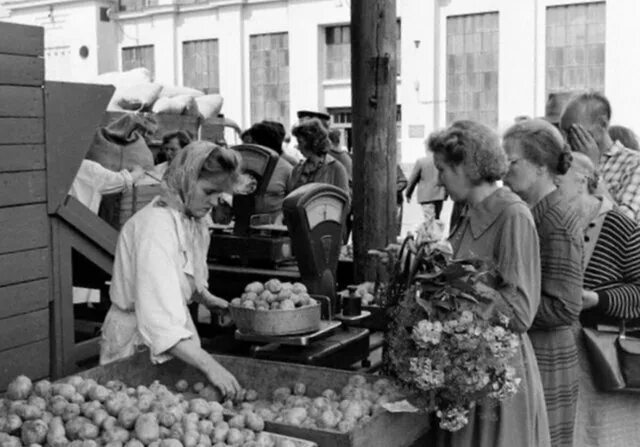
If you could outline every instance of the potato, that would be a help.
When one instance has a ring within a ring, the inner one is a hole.
[[[243,301],[241,298],[237,297],[235,298],[233,298],[230,302],[230,306],[236,307],[240,307]]]
[[[87,397],[90,390],[96,386],[97,386],[97,382],[95,380],[91,379],[86,379],[88,380],[85,380],[80,384],[76,387],[76,391],[86,397]]]
[[[241,430],[241,433],[243,437],[244,441],[244,443],[250,442],[254,440],[256,435],[255,432],[247,428]]]
[[[252,282],[245,287],[244,291],[247,292],[252,292],[258,294],[260,293],[264,290],[264,286],[259,282]]]
[[[143,447],[146,445],[140,441],[136,439],[131,439],[123,446],[126,447]]]
[[[208,403],[205,399],[199,398],[194,398],[189,403],[189,411],[195,413],[200,417],[206,418],[210,413],[211,409]]]
[[[163,439],[160,443],[160,447],[183,447],[183,446],[182,442],[176,439]]]
[[[68,440],[66,437],[66,433],[62,419],[59,417],[54,417],[50,422],[48,426],[48,430],[46,436],[46,441],[49,446],[54,447],[62,447],[68,444]]]
[[[105,409],[113,416],[117,417],[120,412],[125,406],[130,405],[130,400],[128,396],[123,392],[117,392],[109,397],[104,403]]]
[[[199,393],[203,388],[204,390],[205,385],[201,382],[198,382],[193,385],[193,391],[197,393]]]
[[[280,309],[285,310],[291,310],[295,309],[295,305],[293,301],[289,299],[286,299],[280,303]]]
[[[90,401],[84,403],[80,405],[81,414],[86,417],[90,419],[92,419],[94,414],[98,409],[102,409],[102,406],[100,402],[96,401]]]
[[[104,402],[108,399],[111,393],[107,387],[100,385],[96,385],[89,390],[88,394],[88,398],[95,401]]]
[[[258,397],[258,393],[256,390],[252,389],[247,389],[245,395],[245,401],[250,402],[256,401]]]
[[[79,438],[85,440],[90,440],[98,438],[99,434],[99,427],[87,421],[81,428],[78,434]]]
[[[271,279],[265,283],[264,288],[275,294],[279,293],[282,289],[282,285],[280,281],[277,279]]]
[[[254,413],[250,413],[246,415],[246,419],[245,424],[248,429],[258,432],[263,431],[265,426],[264,421],[261,417]]]
[[[21,429],[21,439],[23,443],[27,445],[36,444],[43,444],[46,438],[48,430],[48,425],[43,421],[38,419],[26,421],[23,425]]]
[[[184,446],[185,447],[197,447],[198,442],[200,437],[200,435],[197,431],[193,430],[186,432],[183,437],[182,442]]]
[[[62,414],[62,418],[65,422],[73,419],[79,416],[80,414],[80,406],[76,403],[69,403],[65,408]]]
[[[182,379],[177,382],[176,381],[175,387],[177,391],[182,393],[188,390],[189,386],[188,382],[186,380]]]
[[[66,379],[66,383],[70,384],[71,385],[75,388],[76,388],[81,385],[84,381],[85,380],[81,377],[77,375],[72,375],[74,376],[71,376]]]
[[[258,433],[255,440],[257,447],[274,447],[275,443],[271,435],[267,433],[263,432],[262,433]]]
[[[254,292],[246,292],[248,293],[244,293],[241,298],[242,298],[243,301],[249,300],[252,301],[258,301],[259,299],[259,294],[258,294]]]
[[[117,426],[117,419],[113,416],[109,416],[102,422],[101,426],[104,430],[108,430],[112,429]]]
[[[122,409],[118,415],[118,423],[123,427],[127,429],[132,429],[134,426],[137,419],[140,415],[140,411],[137,407],[133,406],[129,406]]]
[[[224,442],[227,436],[230,429],[229,425],[226,422],[222,421],[215,425],[212,440],[217,443]]]
[[[306,293],[308,292],[306,286],[303,284],[299,282],[297,282],[293,284],[292,288],[292,292],[296,294],[301,294]]]
[[[104,443],[115,442],[125,443],[129,440],[130,436],[129,431],[119,426],[115,426],[111,428],[104,431],[102,435],[102,440]]]
[[[109,380],[105,385],[106,388],[112,391],[117,392],[126,390],[126,386],[122,381],[116,380]]]
[[[93,423],[100,427],[102,427],[104,422],[109,416],[108,412],[102,408],[99,408],[94,411],[92,416],[91,417]],[[84,415],[88,417],[86,414]]]
[[[306,393],[306,386],[304,383],[300,382],[296,383],[295,383],[293,387],[293,393],[296,395],[300,396],[304,396]]]
[[[238,446],[243,444],[244,440],[244,438],[242,432],[237,428],[232,428],[234,427],[230,428],[226,438],[226,443],[232,446]]]
[[[25,403],[20,405],[15,408],[15,412],[22,420],[39,419],[43,415],[43,411],[38,407],[34,405],[30,405]]]
[[[230,428],[236,428],[241,429],[245,427],[245,415],[239,414],[234,416],[228,421],[228,423]]]
[[[135,423],[135,437],[144,443],[145,445],[150,443],[159,439],[160,435],[160,428],[157,417],[154,413],[145,413],[138,417]]]
[[[209,420],[215,425],[220,422],[224,420],[224,416],[222,412],[218,412],[212,411],[209,417]]]
[[[167,410],[163,410],[163,411],[159,413],[158,418],[159,422],[162,426],[170,428],[172,426],[177,422],[177,417],[171,412]]]
[[[170,438],[181,439],[183,438],[185,431],[183,428],[181,423],[176,423],[170,428],[170,432],[169,436]]]
[[[338,424],[338,430],[342,432],[342,433],[346,433],[351,431],[355,428],[356,424],[356,421],[352,419],[347,419],[340,421]]]
[[[50,381],[45,379],[39,381],[34,384],[33,391],[36,395],[41,397],[46,398],[50,397],[52,393],[52,386]]]
[[[348,383],[353,386],[356,387],[360,387],[365,386],[367,382],[365,377],[361,375],[355,375],[351,377],[350,376]]]
[[[277,297],[278,301],[283,301],[292,297],[292,291],[289,289],[283,289],[278,293]]]
[[[208,436],[204,434],[200,434],[200,436],[198,440],[198,447],[211,447],[212,445],[211,438]]]
[[[254,301],[246,300],[247,301],[243,301],[241,307],[247,309],[256,309],[256,305]]]
[[[56,383],[52,385],[52,392],[54,396],[59,396],[64,397],[68,402],[72,399],[76,393],[75,387],[68,383]]]
[[[336,400],[338,397],[337,393],[332,389],[325,389],[321,394],[322,396],[326,398],[330,401]]]
[[[152,404],[155,399],[154,395],[150,393],[146,393],[139,396],[137,404],[137,408],[143,413],[150,411]]]
[[[284,402],[290,395],[291,397],[291,389],[288,387],[280,387],[276,389],[275,389],[272,394],[272,400],[275,402]]]
[[[20,375],[11,382],[9,384],[6,391],[6,397],[11,400],[23,400],[27,399],[32,390],[33,386],[32,381],[28,377],[23,375]]]
[[[79,416],[65,422],[65,431],[68,438],[72,440],[79,439],[79,434],[81,429],[85,423],[89,423],[89,420],[81,416]]]
[[[289,425],[300,426],[307,417],[307,412],[306,408],[302,407],[296,407],[289,409],[285,410],[283,415],[284,417],[284,422]]]

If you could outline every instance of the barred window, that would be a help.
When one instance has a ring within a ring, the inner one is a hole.
[[[494,128],[498,122],[498,92],[499,26],[498,22],[499,16],[497,12],[447,17],[447,57],[446,70],[447,74],[446,91],[446,116],[448,124],[461,119],[468,119],[480,122]]]
[[[142,67],[146,68],[151,72],[152,76],[155,74],[154,51],[154,45],[143,45],[145,46],[125,47],[122,48],[122,70],[125,71]]]
[[[219,60],[218,39],[209,39],[207,40],[200,40],[183,42],[183,84],[188,87],[194,88],[202,91],[208,94],[215,93],[219,93]]]

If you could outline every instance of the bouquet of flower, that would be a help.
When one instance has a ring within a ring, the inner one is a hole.
[[[418,406],[436,413],[441,428],[451,431],[459,430],[467,424],[469,411],[481,399],[503,400],[516,393],[520,381],[509,361],[518,352],[520,341],[518,335],[509,330],[510,311],[495,288],[500,284],[500,275],[485,263],[473,260],[452,261],[449,253],[434,249],[420,259],[420,266],[411,286],[407,288],[393,312],[387,339],[388,359],[387,371],[406,387]]]

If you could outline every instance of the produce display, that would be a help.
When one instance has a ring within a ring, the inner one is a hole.
[[[281,282],[277,279],[272,279],[263,284],[259,282],[253,282],[247,285],[243,294],[239,297],[234,299],[229,303],[233,307],[237,307],[262,311],[277,310],[292,310],[298,308],[318,305],[317,301],[310,297],[304,284],[298,283]]]
[[[183,380],[177,383],[175,393],[157,381],[148,386],[129,387],[120,381],[112,380],[102,385],[91,379],[75,376],[54,384],[45,379],[35,383],[25,376],[19,376],[10,383],[4,398],[0,399],[0,447],[32,446],[123,447],[222,447],[233,446],[256,447],[299,447],[292,439],[264,432],[264,419],[258,414],[244,407],[240,414],[230,418],[224,415],[224,407],[218,401],[220,397],[215,388],[199,383],[194,386],[195,394],[189,398],[187,393],[189,386]],[[256,391],[245,391],[241,397],[245,399],[257,398]]]
[[[372,306],[381,305],[382,301],[381,298],[384,292],[382,285],[378,285],[378,290],[376,290],[375,283],[368,281],[369,282],[364,282],[358,285],[355,291],[355,296],[361,297],[363,306]],[[348,296],[349,292],[346,290],[339,292],[344,296]]]
[[[239,413],[241,418],[244,415],[256,414],[266,421],[301,427],[334,431],[345,433],[352,431],[357,425],[367,423],[374,415],[385,410],[383,405],[403,399],[399,390],[390,380],[382,378],[372,383],[367,382],[366,378],[360,375],[354,375],[340,391],[326,389],[319,395],[313,396],[307,395],[307,386],[303,383],[297,383],[290,387],[281,387],[274,390],[267,400],[254,391],[247,391],[241,403],[225,402],[222,406]]]

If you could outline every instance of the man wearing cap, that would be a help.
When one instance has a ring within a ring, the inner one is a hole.
[[[594,92],[587,92],[578,95],[571,99],[565,108],[560,120],[560,127],[566,136],[572,150],[583,153],[591,158],[600,171],[602,178],[608,187],[608,191],[623,213],[640,223],[640,154],[623,146],[619,141],[613,141],[609,134],[608,130],[611,117],[611,106],[608,100],[604,95]]]

